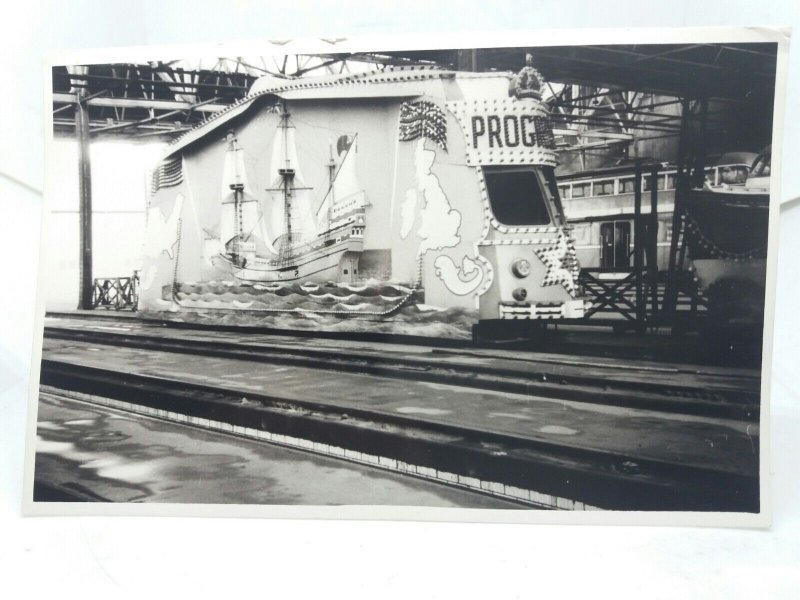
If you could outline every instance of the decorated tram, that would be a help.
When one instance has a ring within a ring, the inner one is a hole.
[[[257,80],[247,97],[176,140],[152,175],[139,306],[145,311],[176,312],[210,308],[224,312],[269,313],[274,311],[387,320],[411,304],[436,310],[457,309],[472,312],[479,321],[518,319],[534,321],[582,317],[586,306],[578,285],[579,267],[571,231],[565,219],[554,174],[557,156],[547,108],[540,98],[541,77],[530,64],[518,74],[457,72],[433,68],[390,68],[368,73],[287,81],[268,77]],[[265,300],[270,295],[279,297],[288,289],[307,294],[301,307],[278,306]],[[212,301],[198,292],[218,290]]]

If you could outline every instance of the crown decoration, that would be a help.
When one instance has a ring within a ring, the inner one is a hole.
[[[544,79],[540,72],[533,66],[533,56],[529,52],[526,56],[526,64],[514,78],[512,82],[511,94],[515,96],[519,99],[530,98],[541,100],[541,89],[544,82]]]

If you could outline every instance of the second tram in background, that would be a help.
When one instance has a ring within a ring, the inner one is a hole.
[[[739,152],[722,155],[715,166],[706,167],[703,187],[689,187],[676,212],[677,168],[666,163],[658,167],[654,182],[652,169],[644,169],[641,178],[641,213],[645,219],[643,231],[649,238],[642,243],[645,250],[655,248],[655,264],[661,283],[665,283],[670,268],[674,269],[676,286],[689,296],[692,310],[697,306],[700,294],[710,325],[721,329],[759,331],[763,323],[769,208],[770,147],[760,154]],[[604,272],[606,277],[629,272],[634,268],[635,204],[635,166],[629,165],[564,176],[559,179],[559,188],[568,222],[572,224],[578,258],[582,268]],[[648,231],[653,187],[656,192],[657,228],[654,241]],[[676,221],[681,228],[679,238],[673,243],[673,228]],[[668,311],[678,292],[663,298]]]
[[[578,259],[582,268],[627,269],[633,266],[634,208],[635,187],[634,165],[629,165],[597,169],[558,177],[558,186],[568,223],[572,225]],[[668,269],[677,171],[676,166],[664,163],[659,169],[655,185],[658,196],[657,264],[660,271]],[[715,166],[706,167],[706,188],[712,191],[735,190],[743,188],[756,153],[737,152],[722,155]],[[642,172],[642,215],[650,215],[650,195],[653,184],[650,172]]]

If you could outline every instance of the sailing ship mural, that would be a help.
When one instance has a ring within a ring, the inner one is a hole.
[[[288,112],[282,104],[281,118],[272,153],[271,169],[274,176],[265,203],[261,203],[253,194],[247,180],[243,151],[233,131],[228,132],[223,184],[220,242],[224,250],[217,257],[236,279],[242,281],[267,282],[309,280],[354,280],[357,275],[358,256],[362,252],[366,202],[364,191],[359,185],[355,171],[356,135],[342,135],[337,139],[335,156],[331,142],[326,165],[329,177],[320,201],[313,188],[305,185],[296,152],[294,132]]]
[[[548,110],[539,93],[543,80],[530,63],[518,74],[457,72],[428,67],[385,68],[375,72],[289,81],[258,80],[244,100],[221,112],[173,143],[153,176],[140,304],[144,314],[177,313],[183,319],[202,315],[229,321],[272,319],[288,315],[307,318],[318,328],[324,318],[426,323],[425,334],[450,334],[432,323],[459,323],[460,336],[478,321],[509,320],[537,321],[581,317],[586,306],[576,279],[579,271],[572,234],[565,220],[554,176],[556,152]]]

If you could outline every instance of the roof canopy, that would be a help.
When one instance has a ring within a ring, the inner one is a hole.
[[[472,50],[431,50],[341,55],[335,56],[374,60],[383,64],[433,63],[461,70],[508,70],[517,72],[525,65],[525,53],[533,54],[536,66],[548,81],[554,82],[597,86],[693,98],[717,98],[731,100],[745,100],[753,97],[770,98],[774,95],[777,55],[777,43],[741,43],[737,44],[691,44],[558,46],[519,48],[481,48]]]

